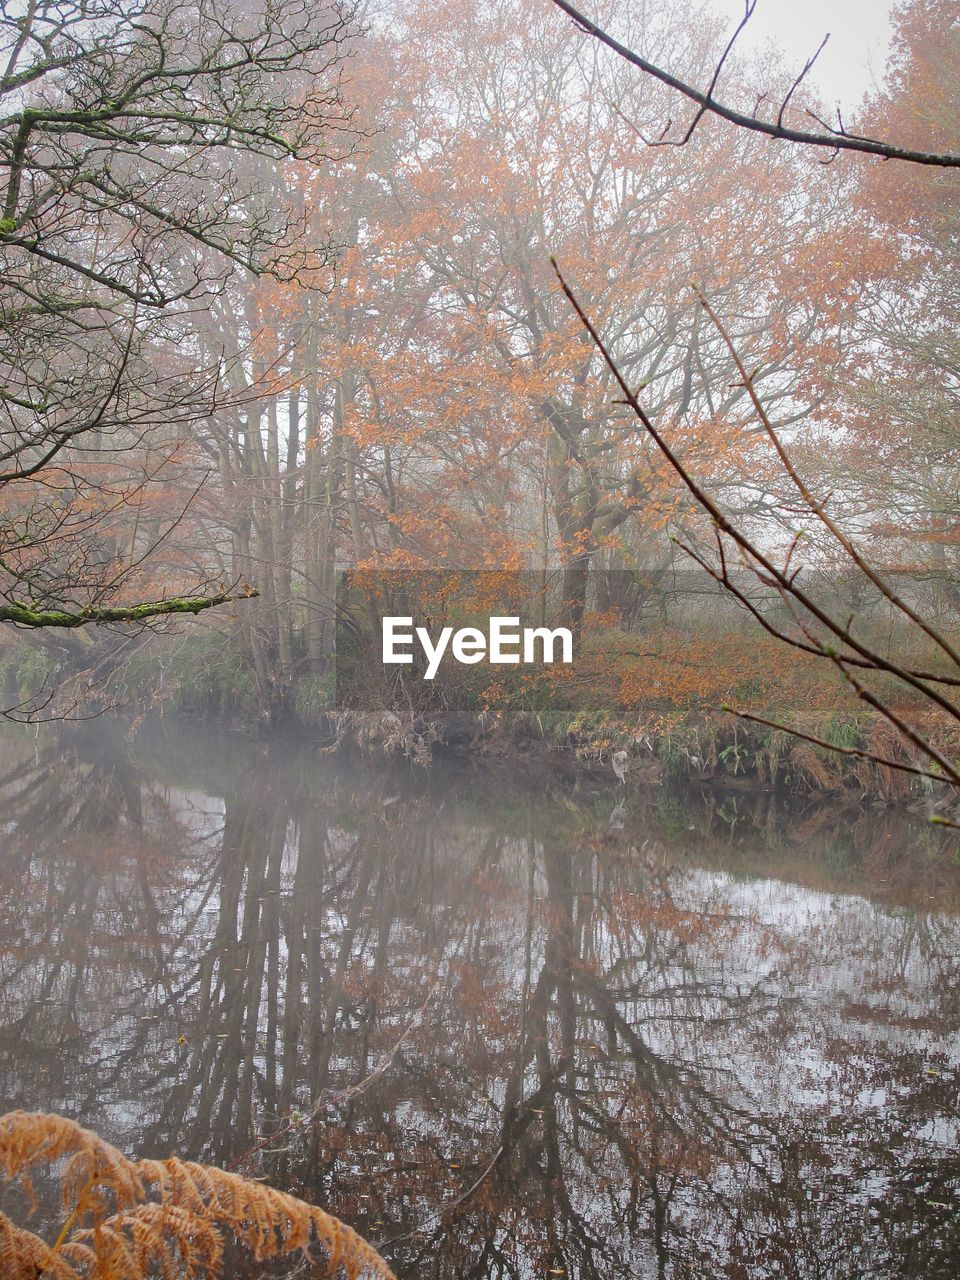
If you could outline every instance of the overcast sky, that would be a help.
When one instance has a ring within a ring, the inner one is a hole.
[[[758,0],[756,11],[747,29],[752,43],[762,45],[772,39],[779,45],[790,66],[798,72],[828,31],[830,39],[809,77],[829,104],[839,101],[843,107],[854,106],[872,85],[874,76],[881,80],[890,37],[889,15],[895,0]],[[732,31],[744,11],[744,0],[712,0],[719,10],[730,17]]]

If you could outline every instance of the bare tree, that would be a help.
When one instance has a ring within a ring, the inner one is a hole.
[[[237,4],[172,0],[1,0],[0,5],[0,356],[0,620],[31,628],[75,628],[90,623],[136,622],[211,607],[234,598],[234,590],[196,580],[186,594],[166,598],[166,584],[150,577],[152,557],[204,482],[200,457],[190,452],[189,427],[235,397],[222,357],[199,367],[196,321],[234,270],[288,275],[298,269],[299,228],[275,207],[261,181],[263,165],[325,158],[350,147],[350,114],[342,95],[341,64],[356,27],[349,0],[268,0]],[[138,522],[145,498],[177,480],[151,521]],[[334,249],[330,233],[310,246],[314,260]]]

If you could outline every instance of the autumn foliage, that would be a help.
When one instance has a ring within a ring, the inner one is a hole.
[[[5,1181],[19,1184],[34,1208],[37,1202],[32,1176],[41,1166],[58,1166],[65,1223],[53,1245],[0,1214],[0,1268],[6,1280],[79,1280],[136,1280],[158,1274],[167,1280],[221,1277],[225,1239],[242,1244],[258,1262],[277,1258],[322,1259],[326,1275],[355,1280],[389,1280],[393,1273],[375,1251],[351,1229],[321,1209],[228,1171],[177,1159],[132,1161],[91,1131],[62,1116],[18,1111],[0,1117],[0,1161]]]

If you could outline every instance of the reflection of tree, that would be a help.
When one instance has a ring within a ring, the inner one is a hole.
[[[0,1018],[5,1028],[0,1076],[6,1100],[76,1110],[144,1153],[177,1150],[227,1164],[266,1139],[266,1149],[243,1167],[315,1199],[390,1246],[402,1273],[473,1277],[622,1276],[929,1274],[960,1250],[949,1207],[957,1192],[958,1164],[944,1135],[957,1118],[949,1061],[937,1054],[956,1018],[957,923],[903,906],[882,911],[848,894],[833,911],[822,894],[716,872],[683,852],[694,840],[748,871],[758,843],[773,843],[775,814],[739,802],[698,811],[667,797],[612,831],[589,799],[488,787],[488,801],[469,784],[410,788],[391,776],[345,776],[278,755],[233,759],[223,806],[148,784],[130,765],[88,745],[73,755],[33,753],[7,784],[9,831],[3,868]],[[843,884],[856,873],[838,854],[843,834],[827,828],[804,838],[824,856],[807,874],[816,887]],[[908,903],[886,816],[858,833],[858,858],[884,867]],[[319,1105],[318,1124],[297,1127],[296,1117]],[[885,1090],[884,1106],[856,1100]],[[195,757],[178,766],[195,781]],[[389,1069],[361,1086],[389,1056]]]
[[[163,987],[169,940],[165,937],[167,905],[156,898],[166,893],[172,823],[168,814],[149,831],[144,828],[143,788],[121,746],[107,736],[82,737],[76,747],[61,748],[55,742],[22,756],[0,774],[0,793],[7,832],[0,872],[0,927],[4,1005],[0,1038],[6,1059],[27,1060],[51,1087],[95,1105],[96,1085],[82,1069],[73,1075],[74,1056],[85,1051],[91,1017],[104,1008],[118,1014],[135,1004],[137,993]]]

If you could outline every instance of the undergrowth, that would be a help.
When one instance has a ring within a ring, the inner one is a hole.
[[[155,638],[127,661],[104,696],[134,710],[165,709],[213,720],[239,719],[258,726],[287,724],[343,734],[355,719],[353,738],[362,746],[428,759],[435,744],[447,742],[450,731],[473,750],[531,750],[536,744],[606,767],[616,751],[647,759],[669,779],[703,781],[726,777],[743,786],[830,791],[849,789],[895,801],[921,795],[926,785],[895,769],[857,757],[860,751],[909,767],[915,762],[902,738],[849,691],[826,665],[767,636],[693,621],[687,631],[661,624],[632,632],[609,622],[586,628],[574,666],[545,668],[444,664],[433,682],[401,679],[372,659],[354,670],[355,703],[336,686],[333,669],[322,675],[295,668],[272,688],[276,705],[268,712],[241,635],[208,628]],[[49,659],[33,647],[17,643],[0,652],[0,687],[23,699],[50,678]],[[917,724],[947,757],[960,753],[955,726],[940,724],[902,692],[878,683],[878,691]],[[739,721],[723,709],[729,705],[817,739],[809,742],[782,729]]]

